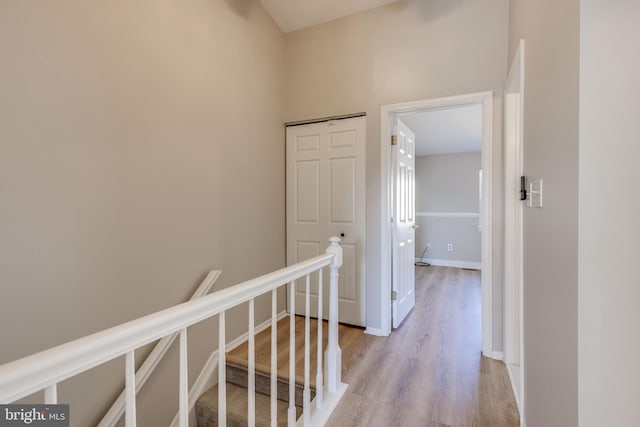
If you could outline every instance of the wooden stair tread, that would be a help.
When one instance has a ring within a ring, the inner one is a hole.
[[[288,316],[278,321],[277,332],[277,378],[289,382],[289,331],[290,319]],[[255,366],[256,372],[271,375],[271,328],[268,328],[255,336]],[[304,385],[304,338],[305,318],[301,316],[295,316],[295,364],[296,382]],[[310,319],[310,387],[315,390],[316,386],[317,356],[317,337],[318,319]],[[235,365],[248,367],[248,343],[245,343],[227,353],[226,360]],[[349,342],[358,336],[362,335],[362,328],[339,324],[339,342],[341,347],[348,346]],[[322,321],[323,329],[323,359],[328,339],[328,321]]]
[[[227,382],[244,388],[248,388],[248,370],[246,366],[242,365],[238,365],[231,362],[227,362],[226,375]],[[255,376],[255,391],[269,396],[271,393],[271,378],[270,374],[256,371]],[[285,402],[289,402],[290,385],[288,379],[276,377],[277,381],[276,387],[277,391],[277,399]],[[296,381],[295,388],[295,405],[303,407],[303,395],[304,385]],[[310,394],[312,400],[315,396],[315,388],[310,388]]]
[[[247,394],[247,389],[227,382],[227,427],[247,426],[248,401]],[[212,427],[218,425],[218,386],[217,384],[199,398],[196,404],[197,427]],[[270,397],[260,393],[255,393],[255,408],[256,426],[270,426]],[[286,426],[288,415],[288,404],[277,399],[278,426]],[[302,408],[296,407],[296,419],[302,414]]]
[[[247,426],[247,405],[248,343],[246,342],[226,354],[227,404],[227,427]],[[256,406],[256,426],[270,426],[270,396],[271,354],[271,329],[268,328],[255,336]],[[278,425],[286,425],[289,394],[289,316],[278,321],[277,336],[277,385]],[[295,316],[295,362],[296,384],[295,394],[297,417],[301,415],[304,375],[304,337],[305,317]],[[365,339],[361,328],[340,324],[339,329],[339,342],[342,349],[343,362],[342,366],[343,376],[348,369],[351,360],[359,358],[363,355],[352,351],[355,345]],[[196,405],[197,423],[199,427],[217,426],[217,399],[218,388],[215,386],[198,399]],[[311,390],[311,400],[315,395],[317,364],[317,336],[318,320],[310,319],[310,374],[309,383]],[[328,323],[323,320],[323,350],[327,349]]]
[[[227,356],[227,364],[235,367],[247,369],[247,363],[246,359],[241,358],[232,356]],[[270,367],[260,366],[256,364],[255,369],[257,375],[264,375],[270,378]],[[310,377],[309,385],[311,389],[315,391],[316,387],[316,373],[314,369]],[[282,372],[278,371],[277,376],[278,381],[289,383],[289,379],[288,370],[286,374],[282,374]],[[295,381],[298,386],[303,387],[304,385],[304,376],[299,374],[296,369]]]

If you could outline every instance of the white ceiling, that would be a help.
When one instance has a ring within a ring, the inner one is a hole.
[[[482,139],[482,113],[481,104],[472,105],[438,110],[433,110],[401,116],[401,120],[416,134],[416,156],[470,152],[481,151]]]
[[[285,33],[326,22],[339,18],[395,2],[398,0],[260,0],[263,5],[279,26],[281,30]]]

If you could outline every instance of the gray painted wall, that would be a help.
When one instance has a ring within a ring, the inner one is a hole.
[[[284,95],[284,36],[257,1],[158,2],[153,0],[127,1],[36,0],[27,2],[4,1],[0,7],[0,263],[2,342],[0,364],[187,300],[210,268],[224,270],[216,290],[285,266],[283,99]],[[72,404],[71,426],[93,426],[124,385],[124,362],[117,360],[60,385],[60,401]],[[138,397],[139,425],[166,426],[177,412],[177,351],[172,351]],[[217,344],[217,320],[189,329],[190,373],[192,380]],[[246,308],[227,314],[229,340],[247,330]],[[256,322],[270,315],[269,296],[257,303]]]
[[[494,90],[494,163],[493,201],[494,223],[493,249],[494,307],[502,307],[502,171],[502,96],[507,66],[508,0],[489,0],[481,2],[468,0],[401,0],[393,4],[310,28],[286,34],[286,56],[285,117],[290,121],[364,111],[367,115],[367,243],[366,251],[367,325],[376,328],[380,327],[380,194],[380,107],[385,104]],[[494,340],[496,349],[500,349],[502,340],[502,313],[498,310],[494,318]]]
[[[578,154],[579,0],[511,0],[510,51],[511,59],[520,38],[526,38],[524,128],[524,174],[530,177],[544,179],[544,208],[524,210],[524,326],[525,342],[524,355],[526,425],[530,427],[574,427],[578,425],[577,336],[578,260]]]
[[[579,391],[579,423],[581,427],[615,426],[640,426],[640,278],[637,267],[640,256],[640,190],[640,131],[638,95],[640,91],[640,52],[637,43],[640,38],[640,2],[615,0],[581,0],[580,131],[579,295],[578,310],[579,351],[578,355]]]
[[[464,261],[479,263],[481,259],[481,234],[478,229],[479,217],[458,217],[436,216],[443,213],[479,213],[479,171],[481,167],[481,152],[420,156],[416,158],[416,221],[419,227],[416,231],[416,258],[420,257],[428,242],[432,247],[425,257],[430,259]],[[447,243],[453,244],[454,251],[447,251]],[[420,216],[426,212],[430,216]]]

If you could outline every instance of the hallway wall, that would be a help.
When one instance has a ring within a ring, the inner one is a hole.
[[[640,180],[640,124],[638,120],[640,84],[640,51],[637,46],[640,35],[640,3],[636,1],[604,0],[581,0],[580,125],[580,171],[579,256],[578,345],[579,423],[581,427],[618,426],[640,426],[640,331],[640,280],[637,269],[640,237],[640,192],[637,187]]]
[[[475,263],[480,269],[482,234],[480,230],[479,172],[482,167],[481,152],[471,152],[421,156],[417,156],[415,161],[416,211],[416,222],[419,227],[415,232],[416,244],[416,258],[420,258],[428,243],[431,248],[425,256],[429,263],[442,264],[461,262],[470,267]],[[447,246],[450,242],[453,246],[453,250],[449,251]],[[468,216],[468,214],[478,214],[475,216]],[[457,216],[449,214],[463,214]]]
[[[173,2],[108,0],[3,1],[0,7],[0,136],[0,323],[3,327],[0,364],[187,300],[210,269],[224,270],[215,290],[285,266],[284,216],[284,36],[257,0]],[[124,386],[124,362],[117,360],[60,385],[60,401],[71,403],[71,426],[93,426]],[[139,425],[165,426],[177,411],[177,351],[172,352],[138,397]],[[191,380],[217,344],[217,320],[189,330]],[[227,318],[229,340],[247,330],[246,309],[232,311]],[[256,322],[265,319],[270,312],[269,298],[257,305]]]
[[[469,0],[401,0],[390,5],[320,25],[286,34],[285,115],[287,122],[363,111],[367,113],[367,241],[366,253],[367,275],[367,326],[380,329],[380,211],[380,107],[387,104],[493,90],[495,95],[494,110],[494,173],[493,192],[494,232],[493,241],[494,307],[502,307],[502,181],[501,170],[502,158],[501,139],[502,95],[507,66],[508,0],[491,0],[480,2]],[[497,312],[494,321],[494,342],[497,350],[502,348],[502,314]]]
[[[577,378],[578,224],[578,190],[579,30],[579,0],[512,0],[510,6],[510,63],[520,38],[525,38],[524,127],[524,174],[531,179],[544,178],[544,207],[540,209],[528,208],[524,209],[524,325],[525,343],[524,354],[525,390],[524,394],[526,426],[531,427],[574,427],[578,425]]]

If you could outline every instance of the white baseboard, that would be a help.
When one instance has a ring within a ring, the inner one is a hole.
[[[503,361],[504,359],[504,353],[500,351],[494,351],[488,352],[482,351],[483,356],[491,359]]]
[[[190,420],[194,418],[193,409],[198,398],[217,383],[218,377],[218,358],[219,350],[215,350],[211,354],[207,361],[201,370],[197,378],[190,389],[188,401],[189,402]],[[233,350],[247,341],[249,336],[248,331],[226,344],[226,352]],[[270,318],[255,327],[255,334],[262,332],[271,326],[271,320]],[[282,311],[277,316],[277,321],[279,321],[288,315],[286,311]],[[171,427],[178,427],[178,413],[171,424]]]
[[[481,270],[482,265],[481,262],[466,261],[456,260],[447,260],[427,258],[415,258],[415,262],[425,262],[430,264],[434,266],[439,266],[459,268],[474,269]]]
[[[316,410],[316,401],[315,397],[311,403],[311,427],[324,427],[348,388],[348,384],[342,383],[338,384],[336,392],[332,394],[329,394],[325,386],[324,393],[325,399],[321,408],[322,410]],[[296,427],[304,427],[304,417],[302,416],[296,421]]]
[[[379,336],[384,337],[388,336],[381,328],[377,328],[367,327],[364,332],[366,334],[374,336]]]
[[[417,217],[423,217],[444,218],[479,218],[481,213],[473,212],[416,212],[415,215]]]
[[[522,417],[521,404],[520,399],[519,392],[516,388],[516,384],[513,377],[512,371],[508,364],[505,363],[507,370],[510,383],[518,411],[519,414],[521,418],[521,424],[519,425],[523,426],[524,424]]]

